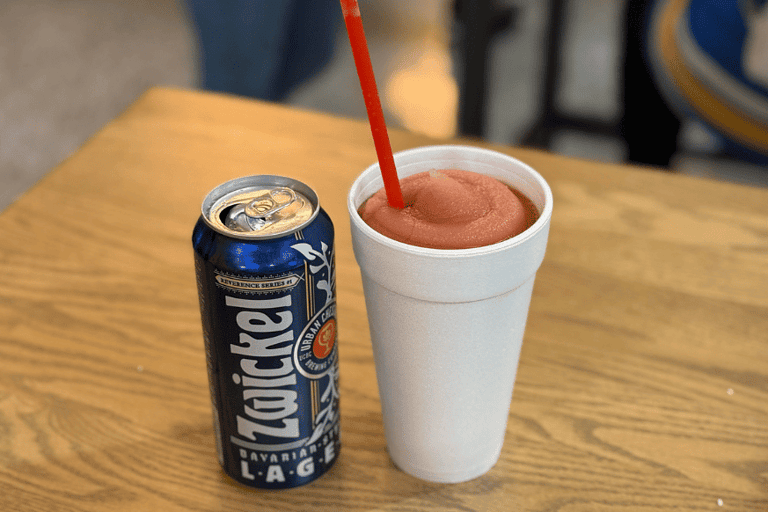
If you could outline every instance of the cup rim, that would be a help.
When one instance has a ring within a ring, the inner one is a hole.
[[[525,242],[547,227],[553,211],[553,196],[549,185],[539,173],[529,165],[513,157],[499,151],[479,147],[454,144],[438,145],[422,146],[394,153],[396,164],[398,158],[403,158],[417,152],[456,150],[469,151],[479,155],[491,155],[495,157],[508,160],[516,166],[521,167],[529,174],[544,192],[544,207],[535,223],[518,235],[496,243],[484,246],[464,249],[445,249],[427,248],[403,243],[388,237],[371,228],[360,216],[354,203],[354,199],[362,186],[362,181],[374,172],[378,175],[378,180],[384,182],[381,180],[378,161],[369,166],[355,179],[348,193],[347,200],[348,211],[353,222],[363,234],[377,242],[399,252],[428,256],[438,258],[461,258],[480,255],[484,255],[507,250]]]

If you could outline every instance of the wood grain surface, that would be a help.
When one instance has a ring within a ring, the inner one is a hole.
[[[359,273],[352,254],[345,196],[355,176],[376,159],[367,123],[231,97],[154,88],[0,215],[0,511],[295,511],[299,510],[390,511],[764,511],[768,510],[768,191],[506,147],[495,147],[538,168],[553,188],[555,207],[547,256],[537,277],[504,447],[499,464],[485,476],[459,485],[423,483],[397,470],[387,457]],[[190,238],[204,194],[227,179],[257,173],[290,175],[314,187],[336,225],[341,369],[342,453],[333,469],[311,485],[287,491],[255,491],[234,483],[220,471],[216,459]],[[400,131],[391,132],[394,150],[437,142]]]

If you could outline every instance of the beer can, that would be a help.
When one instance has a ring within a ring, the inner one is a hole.
[[[261,175],[234,179],[212,190],[203,201],[201,215],[193,231],[194,254],[218,459],[225,472],[235,480],[248,486],[273,489],[296,487],[310,482],[325,473],[335,462],[340,451],[337,325],[333,224],[311,187],[288,177]]]

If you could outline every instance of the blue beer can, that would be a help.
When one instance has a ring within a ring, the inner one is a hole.
[[[203,201],[201,215],[193,231],[193,245],[218,459],[225,472],[239,483],[258,488],[280,489],[296,487],[313,481],[332,467],[340,452],[337,324],[333,224],[311,188],[300,182],[286,177],[262,175],[234,179],[212,190]]]

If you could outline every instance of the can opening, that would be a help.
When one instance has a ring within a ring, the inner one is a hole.
[[[223,209],[219,217],[226,227],[237,232],[247,232],[258,231],[283,219],[293,215],[298,209],[303,207],[305,203],[303,199],[300,199],[294,191],[286,187],[280,187],[267,190],[246,202],[231,205]]]
[[[290,178],[260,175],[233,180],[214,189],[205,199],[203,205],[203,217],[214,230],[239,238],[248,239],[266,239],[287,234],[298,229],[314,218],[318,210],[316,195],[305,185]]]
[[[229,206],[228,206],[223,209],[219,212],[219,219],[222,224],[226,226],[228,224],[228,220],[233,209],[239,205],[234,204]]]

